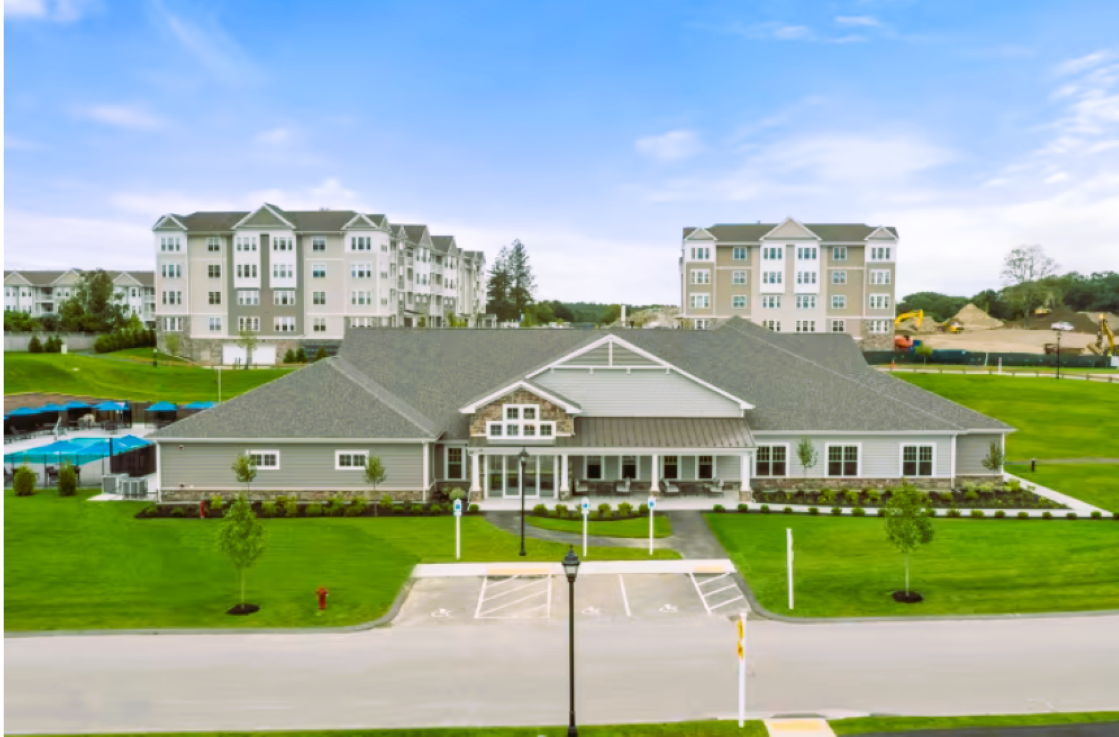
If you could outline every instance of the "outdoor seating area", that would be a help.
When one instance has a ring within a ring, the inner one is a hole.
[[[717,500],[729,494],[737,494],[742,486],[740,481],[727,481],[722,478],[703,481],[660,480],[657,489],[663,499],[709,497]],[[621,498],[628,497],[643,498],[648,496],[652,489],[652,482],[627,479],[611,481],[577,479],[572,482],[572,496],[576,498],[581,497],[612,497]]]
[[[110,435],[134,428],[139,423],[150,425],[157,430],[191,414],[213,407],[215,402],[199,401],[177,405],[169,401],[158,401],[146,406],[144,402],[106,401],[92,404],[79,401],[72,401],[64,404],[48,404],[37,407],[21,407],[4,415],[4,439],[6,444],[27,440],[42,436],[64,435],[69,432],[99,430]]]
[[[23,464],[32,467],[42,484],[49,486],[57,484],[59,471],[63,463],[68,462],[74,466],[78,476],[79,485],[98,485],[103,474],[114,472],[113,465],[134,467],[141,474],[148,469],[140,467],[148,464],[128,463],[129,455],[134,451],[144,450],[149,456],[154,452],[150,441],[131,435],[116,438],[93,437],[73,438],[4,454],[5,484],[13,483],[15,469]],[[83,467],[86,472],[83,478]]]

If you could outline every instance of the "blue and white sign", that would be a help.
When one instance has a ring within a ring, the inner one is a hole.
[[[462,512],[462,503],[461,499],[456,499],[454,502],[454,514],[456,517],[461,516]]]
[[[656,504],[656,500],[654,498],[650,497],[648,501],[648,506],[649,510],[651,510],[655,509]]]
[[[590,505],[588,500],[584,500],[581,504],[581,509],[584,516],[588,515],[590,510]]]

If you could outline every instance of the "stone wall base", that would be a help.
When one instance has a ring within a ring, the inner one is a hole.
[[[374,493],[372,489],[364,492],[351,490],[347,491],[313,490],[263,490],[251,489],[248,495],[250,501],[271,501],[280,496],[294,496],[298,502],[324,502],[338,496],[348,500],[362,496],[371,502],[378,503],[385,494],[390,495],[394,501],[421,501],[425,498],[422,490],[396,491],[378,491]],[[240,494],[245,493],[243,489],[230,488],[225,490],[163,489],[161,493],[161,501],[166,502],[197,502],[210,499],[218,493],[228,502]]]

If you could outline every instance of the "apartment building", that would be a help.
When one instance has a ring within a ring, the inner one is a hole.
[[[484,311],[483,253],[459,250],[452,236],[432,236],[425,225],[393,225],[385,216],[345,210],[288,211],[266,203],[253,212],[198,212],[188,215],[164,214],[152,228],[158,266],[155,275],[157,326],[163,347],[168,336],[176,335],[179,353],[203,362],[271,364],[306,341],[313,344],[341,340],[347,327],[443,327],[450,315],[474,325]],[[239,340],[242,330],[256,334],[257,344],[250,353]]]
[[[896,261],[899,252],[896,228],[852,224],[802,224],[790,218],[779,224],[721,224],[703,228],[685,228],[679,265],[681,310],[679,317],[691,321],[695,328],[705,329],[736,315],[781,333],[848,333],[866,346],[889,342],[895,310]]]
[[[5,270],[4,275],[5,292],[4,301],[4,311],[20,311],[37,318],[46,315],[59,313],[62,303],[73,297],[83,271],[76,269],[63,271],[19,270]],[[113,281],[115,298],[124,305],[127,315],[137,315],[150,329],[156,325],[154,274],[149,271],[106,271]]]

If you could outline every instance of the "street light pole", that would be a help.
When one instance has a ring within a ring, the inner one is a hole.
[[[1057,333],[1057,338],[1056,379],[1059,380],[1060,378],[1060,343],[1061,335],[1062,331],[1058,330]]]
[[[574,585],[580,563],[579,559],[575,553],[572,546],[562,562],[569,584],[569,687],[570,699],[568,737],[577,737],[578,733],[575,720],[575,688],[574,669],[575,665],[574,644]]]
[[[520,464],[519,492],[521,503],[521,544],[519,556],[526,557],[525,540],[525,484],[524,484],[526,464],[529,457],[527,449],[523,448],[518,457]]]

